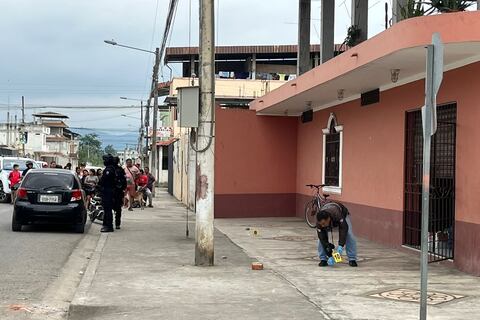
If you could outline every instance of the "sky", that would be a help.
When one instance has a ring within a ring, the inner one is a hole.
[[[25,96],[27,122],[31,119],[32,112],[55,111],[70,115],[69,126],[76,128],[90,128],[94,131],[102,130],[117,134],[128,132],[138,132],[140,112],[138,108],[101,110],[83,109],[38,109],[42,106],[125,106],[138,105],[137,101],[120,100],[120,96],[138,99],[147,98],[153,63],[153,55],[108,45],[102,41],[113,39],[119,43],[151,50],[160,45],[167,13],[169,0],[0,0],[0,121],[6,121],[8,111],[20,118],[21,95]],[[297,30],[298,0],[216,0],[217,45],[295,44],[297,40]],[[198,46],[198,0],[180,0],[168,46]],[[350,0],[336,0],[336,17],[335,40],[338,44],[344,41],[350,21]],[[369,19],[369,37],[384,30],[384,9],[385,1],[391,4],[390,0],[370,0]],[[312,22],[311,43],[319,43],[320,0],[312,0]],[[162,68],[160,81],[169,80],[170,74],[168,69]],[[180,65],[173,65],[174,75],[180,73]]]

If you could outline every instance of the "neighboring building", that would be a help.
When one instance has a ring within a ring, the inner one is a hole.
[[[297,45],[260,45],[258,46],[217,46],[215,49],[215,68],[217,78],[232,79],[273,80],[290,80],[296,77],[297,67]],[[165,63],[182,63],[182,76],[185,78],[199,76],[199,51],[198,47],[172,47],[166,49]],[[311,67],[318,66],[320,62],[320,45],[310,45],[310,56],[309,63]],[[335,51],[335,55],[339,54],[345,50],[345,47],[341,45],[336,45],[331,48]]]
[[[431,43],[433,32],[439,32],[445,44],[445,75],[438,97],[438,129],[432,143],[429,245],[431,261],[450,260],[461,270],[480,276],[480,221],[478,193],[480,186],[480,175],[477,170],[480,154],[477,142],[480,137],[478,94],[480,83],[480,12],[462,12],[408,19],[398,24],[306,73],[289,83],[251,103],[251,110],[216,109],[215,183],[215,217],[303,216],[305,203],[312,195],[306,184],[327,184],[324,190],[349,207],[355,231],[359,236],[390,246],[420,249],[422,170],[422,119],[420,108],[425,104],[425,46]]]
[[[25,156],[32,158],[35,158],[35,152],[47,152],[48,148],[46,142],[46,138],[50,131],[49,128],[40,124],[32,123],[25,123],[22,128],[19,124],[3,123],[0,126],[0,143],[10,148],[14,152],[9,155],[23,153],[23,141],[25,141]],[[22,136],[22,132],[26,132],[26,134]]]
[[[133,159],[131,160],[135,163],[140,163],[140,156],[138,150],[133,149],[129,148],[126,148],[122,151],[117,151],[117,156],[119,157],[121,165],[122,164],[124,164],[127,159]]]
[[[21,154],[36,160],[48,162],[54,161],[63,166],[70,162],[74,167],[78,165],[78,151],[79,145],[78,134],[72,132],[64,122],[68,117],[57,113],[49,112],[44,113],[34,114],[34,121],[29,123],[21,124],[4,123],[0,125],[0,150],[3,155],[17,155]]]
[[[295,78],[296,60],[296,46],[288,45],[281,46],[247,46],[217,47],[216,52],[216,77],[215,84],[216,104],[222,109],[248,109],[249,103],[256,98],[260,97],[284,85],[287,81]],[[159,173],[158,182],[168,185],[169,192],[189,206],[193,208],[195,200],[195,178],[191,173],[195,172],[195,153],[189,145],[190,130],[186,128],[179,128],[177,121],[177,88],[192,86],[198,86],[198,48],[167,48],[166,62],[183,63],[183,77],[174,79],[168,83],[169,93],[165,101],[173,119],[171,123],[173,135],[158,142],[159,154],[162,169]],[[312,66],[318,64],[319,45],[310,47],[312,51],[311,58]],[[188,77],[193,69],[194,71],[193,77]],[[241,129],[238,134],[243,134]]]
[[[35,159],[47,162],[55,161],[58,164],[63,166],[70,162],[73,168],[74,167],[78,166],[79,135],[68,129],[68,125],[64,122],[70,117],[54,112],[47,112],[34,114],[34,124],[45,129],[46,135],[45,139],[46,149],[34,149]]]

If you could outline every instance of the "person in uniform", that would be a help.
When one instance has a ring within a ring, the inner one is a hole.
[[[122,208],[127,187],[127,182],[124,169],[120,165],[120,161],[119,157],[114,157],[115,172],[116,176],[116,181],[114,193],[114,200],[115,222],[115,228],[120,229],[121,222]]]
[[[104,211],[103,226],[100,232],[113,232],[113,214],[114,198],[116,179],[116,173],[113,156],[110,154],[103,156],[104,163],[105,167],[103,174],[98,183],[101,189],[101,193],[102,203]]]

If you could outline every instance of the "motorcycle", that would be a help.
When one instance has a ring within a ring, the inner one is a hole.
[[[88,207],[89,215],[90,219],[92,223],[96,220],[98,220],[103,221],[104,213],[103,205],[102,204],[102,200],[99,194],[100,193],[95,193],[93,197],[91,198],[89,208]]]

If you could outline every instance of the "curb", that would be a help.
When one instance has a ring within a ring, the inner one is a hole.
[[[95,307],[87,307],[86,303],[88,296],[88,292],[92,284],[96,274],[101,258],[108,237],[108,233],[102,233],[98,241],[95,249],[91,256],[91,257],[84,274],[69,306],[67,318],[72,319],[78,318],[79,319],[86,319],[87,314],[94,312]]]

